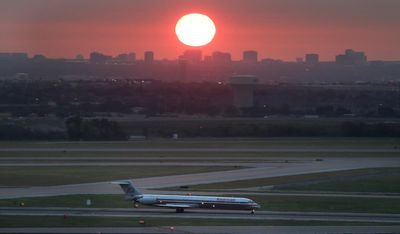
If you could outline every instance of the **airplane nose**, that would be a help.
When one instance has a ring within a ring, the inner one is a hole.
[[[261,208],[261,206],[259,204],[255,203],[254,204],[254,208],[258,208],[257,209]]]

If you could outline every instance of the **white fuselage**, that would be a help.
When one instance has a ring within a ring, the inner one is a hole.
[[[143,194],[140,198],[135,201],[145,205],[150,205],[171,208],[192,208],[215,209],[221,209],[244,210],[252,210],[260,208],[260,206],[252,200],[247,198],[227,197],[205,196],[199,196],[167,195]]]

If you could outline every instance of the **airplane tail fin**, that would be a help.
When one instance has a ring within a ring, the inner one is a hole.
[[[127,198],[130,199],[136,199],[141,197],[142,193],[136,188],[134,186],[132,182],[128,180],[123,180],[125,181],[119,181],[111,182],[112,184],[116,184],[120,185],[120,186],[125,193]]]

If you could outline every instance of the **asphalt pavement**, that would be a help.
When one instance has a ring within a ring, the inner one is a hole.
[[[9,234],[89,234],[169,234],[173,233],[180,234],[250,234],[311,234],[346,234],[350,233],[355,234],[386,234],[390,233],[394,234],[400,232],[400,226],[167,226],[165,227],[137,227],[133,228],[121,227],[115,227],[109,228],[105,227],[89,228],[82,227],[76,228],[0,228],[0,233]]]
[[[256,148],[258,147],[247,148],[243,147],[239,148],[208,147],[196,148],[175,148],[169,147],[165,148],[161,147],[153,148],[107,148],[95,147],[97,148],[86,147],[78,148],[80,147],[58,148],[47,148],[43,147],[37,148],[22,148],[0,148],[0,152],[172,152],[170,153],[179,152],[199,152],[201,153],[226,152],[230,153],[239,152],[243,153],[250,152],[260,153],[265,152],[296,152],[294,153],[311,152],[321,153],[328,152],[335,152],[342,153],[346,152],[353,153],[400,153],[400,148],[377,148],[379,149],[371,148],[321,148],[278,148],[264,147]]]
[[[356,222],[398,223],[400,224],[400,214],[382,214],[360,213],[344,213],[322,212],[285,212],[257,211],[254,216],[248,211],[211,210],[187,210],[183,213],[175,213],[175,209],[159,209],[133,208],[129,209],[93,208],[56,208],[14,207],[0,207],[0,215],[38,216],[65,216],[100,217],[136,217],[159,218],[187,218],[220,219],[262,220],[286,220],[309,221],[333,221]]]

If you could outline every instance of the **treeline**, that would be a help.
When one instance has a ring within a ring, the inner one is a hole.
[[[0,140],[70,140],[77,141],[118,140],[127,140],[127,135],[121,129],[119,124],[117,122],[106,119],[84,119],[78,116],[77,116],[66,119],[65,124],[65,128],[55,130],[51,128],[44,128],[38,129],[26,124],[22,123],[9,122],[5,123],[0,123]]]
[[[43,130],[35,129],[25,125],[7,122],[5,123],[0,123],[0,140],[62,140],[67,139],[66,132],[61,130]]]
[[[145,115],[149,117],[171,115],[200,115],[230,117],[296,116],[313,115],[318,115],[322,117],[342,117],[347,116],[389,118],[400,118],[400,101],[398,84],[389,84],[341,86],[339,87],[326,85],[320,86],[312,86],[291,84],[259,85],[256,89],[254,95],[254,108],[240,109],[233,106],[233,93],[231,87],[227,84],[212,82],[193,83],[173,82],[162,82],[151,80],[111,79],[92,80],[71,81],[65,80],[28,80],[0,81],[0,112],[15,117],[26,117],[37,116],[41,117],[54,116],[61,118],[77,115],[88,117],[95,117],[112,113]]]
[[[107,119],[83,119],[78,116],[66,119],[66,124],[68,139],[76,141],[79,140],[126,140],[127,138],[124,132],[120,128],[118,123]]]
[[[227,120],[214,123],[211,121],[181,121],[161,123],[159,122],[138,122],[129,124],[123,128],[138,135],[143,135],[149,137],[171,137],[174,133],[181,137],[400,137],[400,123],[390,123],[378,122],[370,123],[362,121],[334,121],[330,122],[329,119],[326,121],[281,121],[277,123],[274,121],[231,121]]]
[[[182,138],[201,137],[400,137],[400,124],[387,122],[345,121],[288,121],[282,122],[252,120],[246,121],[215,121],[210,120],[206,121],[195,120],[187,121],[166,121],[162,120],[146,121],[137,121],[120,123],[106,119],[86,119],[76,116],[65,120],[65,129],[53,130],[36,129],[20,124],[0,123],[0,140],[60,140],[83,141],[101,141],[126,140],[131,136],[139,136],[149,138],[155,137],[170,138],[175,134]]]

